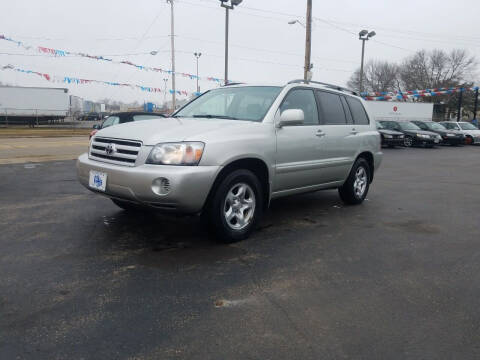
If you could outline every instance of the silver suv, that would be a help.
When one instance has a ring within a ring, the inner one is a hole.
[[[100,130],[91,140],[89,152],[80,156],[77,163],[78,178],[86,188],[110,198],[115,204],[128,211],[147,207],[164,211],[191,214],[201,214],[217,236],[228,243],[248,237],[273,198],[325,189],[338,188],[341,199],[348,204],[361,204],[365,198],[382,157],[379,133],[362,100],[350,91],[334,85],[297,80],[282,86],[264,86],[232,85],[208,91],[178,110],[169,118],[124,124]]]

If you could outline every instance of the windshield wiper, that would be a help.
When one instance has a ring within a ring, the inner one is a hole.
[[[222,115],[216,115],[206,114],[202,115],[198,114],[196,114],[191,116],[194,118],[210,118],[208,119],[215,118],[224,119],[233,120],[237,120],[239,119],[234,117]]]

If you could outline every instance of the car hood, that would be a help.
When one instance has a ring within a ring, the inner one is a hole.
[[[394,135],[403,135],[403,133],[401,132],[396,131],[387,129],[378,129],[377,131],[383,134]]]
[[[215,132],[222,132],[226,129],[233,133],[236,129],[241,127],[258,125],[259,123],[249,121],[216,119],[190,118],[162,118],[152,120],[126,123],[106,128],[99,131],[96,135],[97,136],[121,139],[136,140],[143,142],[144,145],[154,145],[164,142],[195,141],[202,141]]]

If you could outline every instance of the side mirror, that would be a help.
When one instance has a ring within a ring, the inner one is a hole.
[[[277,123],[277,127],[282,128],[280,127],[287,126],[299,125],[303,124],[304,120],[304,114],[303,110],[299,109],[289,109],[287,110],[286,110],[281,113],[279,122]]]

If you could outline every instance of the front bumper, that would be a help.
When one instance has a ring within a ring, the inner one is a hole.
[[[480,137],[473,137],[473,142],[472,144],[476,145],[480,144]]]
[[[442,144],[456,145],[463,144],[465,140],[464,141],[464,137],[459,137],[455,136],[457,137],[442,137]]]
[[[217,175],[221,168],[220,166],[182,166],[150,165],[146,164],[132,167],[111,164],[89,159],[86,153],[77,158],[77,173],[80,183],[93,192],[112,198],[124,200],[170,212],[187,213],[197,213],[201,210]],[[90,170],[103,172],[107,174],[106,191],[103,192],[90,188],[89,183]],[[165,195],[159,195],[152,191],[152,181],[162,177],[168,179],[170,183],[170,191]]]
[[[382,145],[385,146],[400,146],[404,145],[404,138],[386,138],[382,137]]]
[[[437,139],[432,138],[428,139],[415,137],[413,139],[413,144],[417,146],[430,146],[439,145],[441,142],[441,140],[437,138]]]

